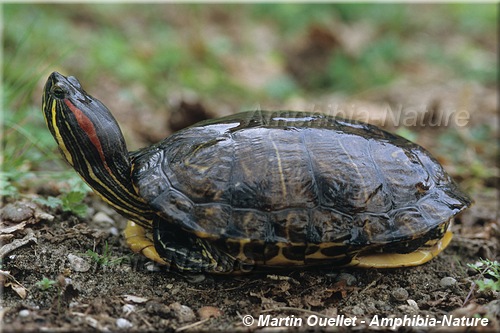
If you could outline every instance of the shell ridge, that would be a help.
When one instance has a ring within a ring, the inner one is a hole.
[[[234,222],[234,213],[233,209],[234,205],[235,178],[236,160],[236,152],[238,144],[234,138],[234,132],[231,129],[227,130],[226,135],[229,136],[232,142],[231,161],[232,159],[229,178],[230,183],[229,184],[229,190],[228,192],[229,198],[228,198],[230,214],[230,219],[227,225],[226,230],[236,229]]]
[[[308,233],[306,236],[307,241],[318,242],[322,239],[322,234],[319,233],[313,221],[313,216],[312,209],[318,206],[321,206],[322,202],[322,197],[319,192],[319,189],[316,176],[316,172],[312,163],[311,155],[307,146],[305,136],[306,130],[300,131],[301,142],[305,153],[307,157],[307,163],[309,171],[312,177],[312,184],[314,191],[316,195],[317,204],[315,206],[308,209],[308,225],[307,227]]]
[[[373,165],[379,179],[383,180],[382,181],[376,191],[378,193],[380,186],[384,195],[389,195],[390,197],[391,207],[389,207],[389,210],[384,213],[388,212],[393,205],[394,200],[393,199],[393,194],[386,190],[384,184],[388,183],[387,182],[387,179],[383,173],[381,172],[380,168],[373,155],[373,150],[372,146],[373,144],[373,140],[368,140],[368,149],[367,149],[370,160]],[[369,196],[368,200],[372,200],[371,199],[376,193],[372,194],[374,195]]]

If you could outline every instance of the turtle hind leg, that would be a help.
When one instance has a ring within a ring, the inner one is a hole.
[[[203,272],[225,274],[236,273],[239,261],[223,251],[208,239],[200,238],[193,234],[187,232],[179,227],[160,219],[155,219],[153,226],[153,234],[155,247],[157,252],[162,259],[182,271],[197,273]]]
[[[146,235],[145,229],[141,226],[129,220],[124,231],[125,240],[130,249],[135,253],[139,253],[159,264],[164,265],[170,266],[170,264],[160,257],[160,256],[156,250],[152,239]]]
[[[441,239],[429,241],[423,246],[412,252],[403,254],[399,253],[384,253],[364,254],[362,253],[356,256],[349,265],[364,268],[393,268],[413,266],[417,266],[426,263],[435,257],[447,247],[452,238],[452,231],[447,231]]]

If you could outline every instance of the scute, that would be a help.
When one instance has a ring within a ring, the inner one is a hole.
[[[338,243],[359,249],[370,245],[406,241],[420,237],[446,223],[455,215],[470,204],[470,199],[460,192],[453,181],[436,161],[420,146],[367,124],[347,121],[339,118],[286,111],[274,112],[255,111],[239,114],[197,124],[178,132],[156,145],[132,154],[134,167],[132,178],[139,193],[158,212],[166,224],[173,223],[188,232],[204,235],[208,238],[271,244],[289,243],[304,244]],[[287,249],[290,256],[301,257],[294,249]]]

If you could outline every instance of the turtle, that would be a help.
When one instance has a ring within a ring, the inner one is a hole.
[[[162,141],[145,148],[129,152],[119,125],[109,110],[102,102],[85,92],[77,78],[52,72],[45,85],[42,100],[44,118],[64,158],[100,197],[128,220],[124,233],[126,243],[134,253],[140,253],[157,263],[181,272],[235,274],[274,269],[304,269],[310,267],[332,267],[392,268],[420,265],[434,258],[449,244],[452,237],[450,226],[455,216],[471,205],[472,201],[429,152],[417,144],[367,123],[314,112],[253,110],[202,121],[172,134]]]

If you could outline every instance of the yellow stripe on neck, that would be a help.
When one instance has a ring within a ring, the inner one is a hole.
[[[152,211],[139,211],[134,203],[131,203],[123,199],[116,195],[112,196],[120,203],[118,204],[113,202],[101,193],[94,190],[95,193],[100,197],[107,203],[116,209],[123,212],[132,218],[136,222],[141,225],[146,226],[150,226],[152,222],[141,214],[147,215],[152,213]],[[106,190],[106,192],[111,194],[114,193],[107,183],[98,178],[93,171],[91,166],[87,160],[85,160],[86,165],[88,173],[87,173],[90,178],[95,181]],[[124,188],[129,197],[133,197],[140,201],[144,202],[141,198],[134,195],[128,191]],[[90,183],[89,185],[92,189],[93,186]],[[123,187],[120,183],[116,183],[118,184]],[[85,178],[81,177],[85,180],[86,182]]]
[[[55,137],[58,144],[64,156],[68,162],[69,163],[73,166],[74,165],[72,157],[63,140],[56,122],[56,113],[57,101],[53,99],[51,112],[52,116],[52,127],[54,130]]]

